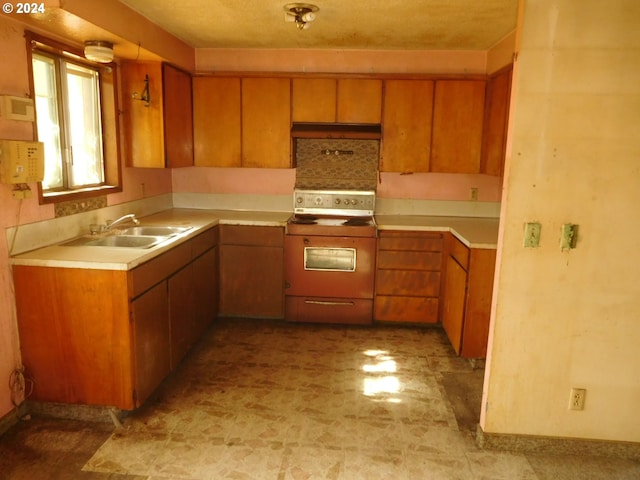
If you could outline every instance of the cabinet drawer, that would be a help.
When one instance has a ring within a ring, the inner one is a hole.
[[[442,251],[442,234],[438,233],[401,232],[400,232],[381,232],[378,242],[379,250],[394,250],[417,251],[430,251],[437,252]]]
[[[191,253],[193,259],[216,245],[218,242],[218,230],[216,226],[198,235],[189,241],[191,245]]]
[[[423,297],[387,296],[377,296],[375,300],[374,311],[374,319],[380,321],[384,321],[410,323],[437,323],[438,319],[438,299],[431,297],[427,298]]]
[[[191,261],[191,242],[185,242],[169,251],[143,264],[129,272],[130,278],[130,298],[135,298],[159,282],[165,279],[173,273]]]
[[[284,243],[284,228],[280,227],[264,226],[225,225],[220,225],[220,243],[226,245],[245,245],[270,246],[282,247]]]
[[[469,258],[469,248],[467,247],[454,237],[451,235],[449,245],[450,254],[465,270],[468,268]]]
[[[438,297],[440,290],[440,272],[420,271],[386,270],[378,270],[376,281],[376,295],[397,295]]]
[[[378,255],[378,269],[394,269],[417,270],[434,270],[439,271],[441,268],[441,252],[420,252],[398,251],[380,251]]]

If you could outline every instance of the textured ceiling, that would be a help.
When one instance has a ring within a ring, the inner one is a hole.
[[[516,28],[517,0],[318,0],[312,3],[320,8],[309,30],[300,31],[293,24],[285,22],[284,6],[289,0],[119,0],[153,22],[195,48],[309,48],[364,49],[443,50],[488,50]]]

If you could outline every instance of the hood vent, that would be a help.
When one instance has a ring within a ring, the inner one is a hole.
[[[299,122],[292,125],[291,134],[292,138],[306,138],[359,139],[381,139],[381,124],[360,124],[338,123],[303,123]]]

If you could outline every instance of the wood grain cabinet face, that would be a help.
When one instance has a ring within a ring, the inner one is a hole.
[[[443,327],[456,353],[464,357],[473,358],[482,358],[486,356],[492,295],[496,253],[496,249],[470,249],[464,245],[451,234],[447,234],[448,253],[446,259],[446,267],[442,321]]]
[[[292,81],[292,118],[293,122],[322,122],[331,123],[336,121],[336,106],[337,84],[336,79],[324,78],[303,79],[295,77]]]
[[[383,123],[384,135],[381,147],[380,170],[388,172],[428,172],[430,163],[432,126],[434,82],[427,80],[386,80],[384,86]]]
[[[481,173],[490,175],[499,176],[503,175],[506,146],[506,142],[512,74],[512,66],[488,79],[483,145]]]
[[[246,226],[222,225],[220,232],[220,316],[284,318],[284,229],[280,227]]]
[[[338,79],[337,84],[337,104],[336,121],[340,123],[366,123],[377,124],[381,122],[382,108],[382,80],[378,79]]]
[[[194,100],[194,162],[196,166],[209,167],[238,167],[242,166],[241,145],[241,81],[239,77],[197,77],[193,78]]]
[[[347,79],[323,78],[301,79],[295,78],[292,82],[292,96],[293,122],[360,123],[365,123],[377,124],[381,122],[382,100],[382,79]]]
[[[19,266],[14,267],[18,321],[24,363],[29,374],[37,382],[32,397],[36,401],[110,406],[130,410],[140,406],[157,387],[215,317],[217,283],[216,272],[216,229],[211,229],[129,271]]]
[[[194,166],[193,119],[192,81],[191,74],[165,63],[162,65],[163,83],[164,116],[165,154],[166,166],[172,168]]]
[[[291,116],[291,95],[290,78],[242,78],[242,167],[289,168],[291,165],[291,143],[290,138]]]
[[[127,166],[155,168],[193,166],[193,124],[191,75],[170,65],[157,62],[126,62],[121,65],[123,92],[123,100]],[[145,87],[144,79],[148,74],[150,101],[147,107],[143,101],[131,97],[134,91],[139,99]]]
[[[480,173],[480,165],[483,129],[485,93],[485,82],[481,80],[437,80],[435,84],[431,162],[430,170],[434,172],[451,173]]]
[[[441,233],[380,231],[378,242],[378,254],[376,276],[376,288],[374,306],[374,320],[384,322],[417,323],[437,323],[439,319],[439,301],[441,286],[443,240]]]

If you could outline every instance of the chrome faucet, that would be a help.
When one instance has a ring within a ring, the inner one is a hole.
[[[128,214],[121,217],[114,221],[108,221],[103,231],[108,231],[114,228],[119,225],[126,223],[131,222],[137,225],[140,223],[138,219],[136,219],[135,214]]]

